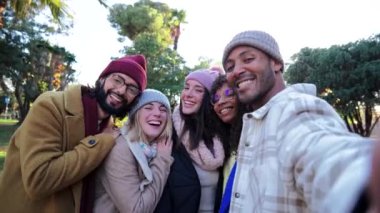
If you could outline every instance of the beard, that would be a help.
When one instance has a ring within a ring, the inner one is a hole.
[[[116,108],[107,103],[106,98],[107,100],[108,95],[110,95],[110,91],[105,92],[104,87],[104,82],[103,84],[97,83],[95,89],[95,93],[97,101],[99,105],[105,112],[118,118],[124,118],[133,106],[135,102],[134,100],[130,103],[127,102],[129,101],[123,98],[123,102],[121,107]]]
[[[273,70],[269,67],[268,66],[264,72],[263,72],[261,76],[257,76],[256,74],[252,74],[252,75],[256,75],[256,79],[258,87],[254,91],[250,91],[250,93],[243,96],[241,96],[238,92],[238,97],[240,102],[244,104],[248,104],[252,106],[255,106],[256,109],[261,106],[264,105],[267,100],[269,92],[275,87],[275,75]]]

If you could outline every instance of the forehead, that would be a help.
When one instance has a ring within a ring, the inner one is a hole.
[[[204,88],[202,84],[196,80],[190,79],[189,79],[185,82],[185,86],[186,85],[194,87],[197,87]]]
[[[124,81],[126,83],[137,85],[137,83],[134,79],[127,75],[123,73],[116,72],[110,75],[118,75],[116,76],[121,77]]]
[[[229,87],[227,83],[223,83],[221,87],[217,89],[216,93],[221,93],[227,89],[231,89],[231,87]]]
[[[240,57],[242,57],[249,54],[256,54],[263,53],[262,51],[254,47],[250,46],[239,46],[235,48],[231,50],[231,51],[227,58],[226,63],[233,59]]]

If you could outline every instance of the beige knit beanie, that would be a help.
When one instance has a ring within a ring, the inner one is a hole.
[[[225,48],[222,61],[224,69],[226,70],[225,64],[227,59],[227,58],[233,49],[238,46],[251,46],[260,50],[264,52],[276,60],[280,62],[284,65],[284,63],[280,52],[279,47],[276,41],[272,36],[265,32],[261,31],[244,31],[234,36],[232,40],[229,42]]]

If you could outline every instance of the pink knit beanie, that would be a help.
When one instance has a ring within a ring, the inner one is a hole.
[[[147,82],[146,60],[144,56],[142,55],[130,55],[111,61],[109,64],[100,75],[99,78],[104,77],[112,73],[122,73],[129,76],[130,77],[136,81],[139,86],[140,90],[144,90],[146,88]]]
[[[198,70],[197,70],[190,73],[186,76],[185,81],[190,80],[195,80],[202,84],[206,89],[210,92],[212,84],[219,74],[219,72],[214,70],[202,69]]]

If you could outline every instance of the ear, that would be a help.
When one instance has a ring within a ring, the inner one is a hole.
[[[283,65],[282,63],[272,59],[271,61],[272,70],[274,70],[275,74],[280,73],[281,73],[282,68],[283,70]]]
[[[105,82],[105,78],[107,77],[102,77],[97,80],[99,81],[101,85]]]

